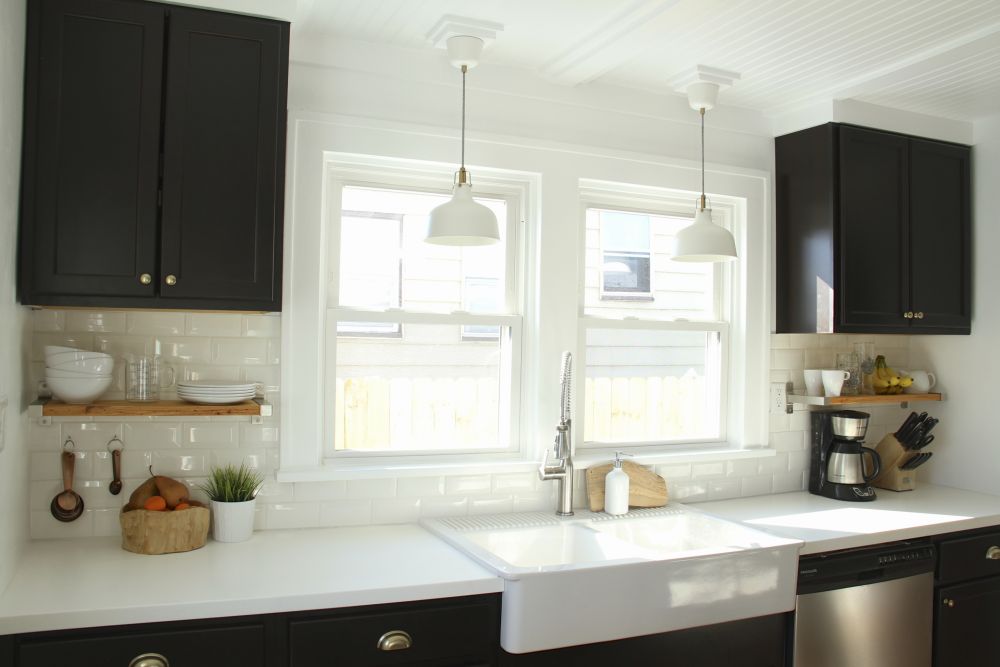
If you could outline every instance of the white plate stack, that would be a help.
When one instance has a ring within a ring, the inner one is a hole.
[[[255,383],[247,383],[205,380],[199,381],[177,382],[177,395],[182,400],[198,404],[223,405],[240,403],[253,398],[256,394],[257,388]]]

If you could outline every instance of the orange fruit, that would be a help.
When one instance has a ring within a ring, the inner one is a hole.
[[[153,511],[165,511],[167,506],[165,499],[161,496],[156,495],[151,497],[145,502],[144,507],[146,510]]]
[[[174,509],[175,511],[180,510],[188,509],[190,506],[190,504],[186,502],[181,502],[176,505]]]

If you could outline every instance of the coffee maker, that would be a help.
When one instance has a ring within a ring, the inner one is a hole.
[[[812,412],[811,450],[809,492],[838,500],[861,502],[876,500],[874,488],[867,483],[878,475],[881,463],[879,456],[874,450],[863,446],[870,415],[861,411],[842,410],[831,412]],[[865,472],[864,455],[871,456],[870,472]]]

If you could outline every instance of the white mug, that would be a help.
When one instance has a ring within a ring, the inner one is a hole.
[[[912,384],[908,387],[904,389],[904,393],[919,394],[927,393],[936,385],[936,377],[934,373],[920,370],[914,371],[906,371],[900,370],[899,373],[909,375],[913,380]]]
[[[822,376],[822,371],[817,369],[803,370],[804,375],[806,394],[810,396],[823,396],[824,391]]]
[[[825,391],[825,395],[829,397],[837,397],[841,395],[841,391],[844,383],[850,376],[850,372],[836,369],[825,369],[821,371],[823,387]]]

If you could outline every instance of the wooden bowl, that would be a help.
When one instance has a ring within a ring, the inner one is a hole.
[[[180,511],[151,511],[125,505],[120,514],[120,522],[122,530],[122,548],[131,552],[150,555],[184,552],[200,548],[206,543],[210,520],[210,510],[196,501],[190,501],[191,507]]]

